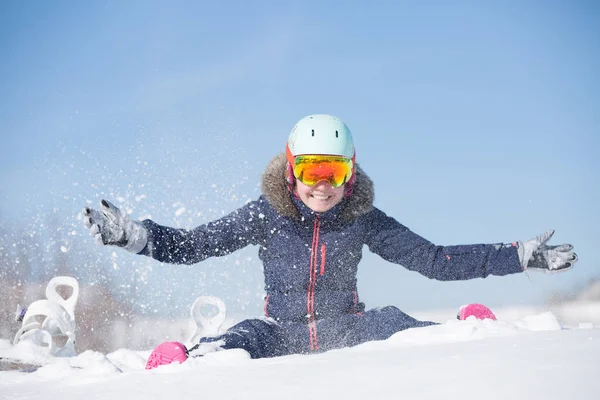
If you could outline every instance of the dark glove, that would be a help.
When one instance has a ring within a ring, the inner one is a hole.
[[[140,222],[132,220],[118,208],[107,200],[101,200],[101,210],[92,209],[87,207],[83,209],[83,221],[85,226],[90,229],[90,233],[98,244],[105,245],[112,245],[121,247],[133,253],[139,253],[146,246],[147,240],[147,232],[144,226]]]
[[[577,255],[572,251],[573,247],[571,244],[563,244],[553,246],[546,244],[554,234],[554,230],[550,230],[525,242],[518,241],[518,253],[521,264],[524,270],[538,270],[550,273],[555,272],[565,271],[573,267],[578,259]]]

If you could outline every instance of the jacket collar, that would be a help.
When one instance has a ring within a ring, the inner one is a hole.
[[[325,212],[316,212],[303,203],[301,199],[294,195],[290,193],[290,198],[292,202],[298,211],[301,219],[306,219],[310,221],[314,220],[316,216],[322,221],[326,221],[331,222],[335,221],[339,216],[340,218],[342,212],[345,208],[345,204],[347,201],[346,197],[338,204],[329,210]]]
[[[299,220],[303,217],[306,217],[317,214],[308,208],[303,202],[288,191],[286,179],[287,160],[283,152],[272,159],[267,166],[262,176],[261,188],[268,201],[280,215]],[[345,221],[351,221],[371,211],[373,207],[374,195],[374,186],[371,180],[358,164],[356,166],[356,177],[352,196],[344,198],[342,202],[325,213],[319,213],[319,216],[324,217],[326,220],[339,218]]]

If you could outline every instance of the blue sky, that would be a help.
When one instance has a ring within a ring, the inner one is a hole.
[[[0,4],[0,128],[5,149],[0,160],[0,217],[43,235],[50,214],[69,235],[54,246],[83,241],[79,251],[98,252],[98,268],[114,269],[140,272],[150,298],[166,280],[180,293],[173,302],[187,307],[197,294],[214,294],[236,301],[246,315],[261,313],[261,272],[255,249],[192,267],[168,267],[146,259],[94,246],[76,217],[81,208],[105,197],[124,207],[136,218],[150,217],[165,225],[191,227],[211,220],[258,196],[259,177],[268,160],[283,149],[289,130],[298,119],[310,113],[331,113],[345,120],[354,133],[358,161],[376,183],[376,206],[436,244],[504,242],[530,238],[549,228],[556,228],[555,242],[573,242],[581,259],[576,269],[560,275],[533,274],[453,283],[435,282],[366,254],[359,274],[359,290],[368,307],[394,304],[406,310],[436,307],[454,307],[471,301],[497,305],[540,302],[553,292],[573,290],[600,273],[595,253],[600,235],[600,164],[597,155],[600,145],[600,7],[593,1],[419,2],[394,1],[353,4],[346,2],[230,2],[136,1],[72,2],[14,1]]]

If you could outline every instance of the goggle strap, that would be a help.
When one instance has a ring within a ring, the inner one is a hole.
[[[289,145],[286,145],[286,158],[292,167],[295,165],[295,157],[292,153],[289,147]]]

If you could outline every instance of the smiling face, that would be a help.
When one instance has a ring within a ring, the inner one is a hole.
[[[346,184],[335,189],[328,181],[323,180],[312,186],[308,186],[296,179],[296,192],[304,204],[314,211],[321,213],[329,210],[341,202],[344,197]]]

